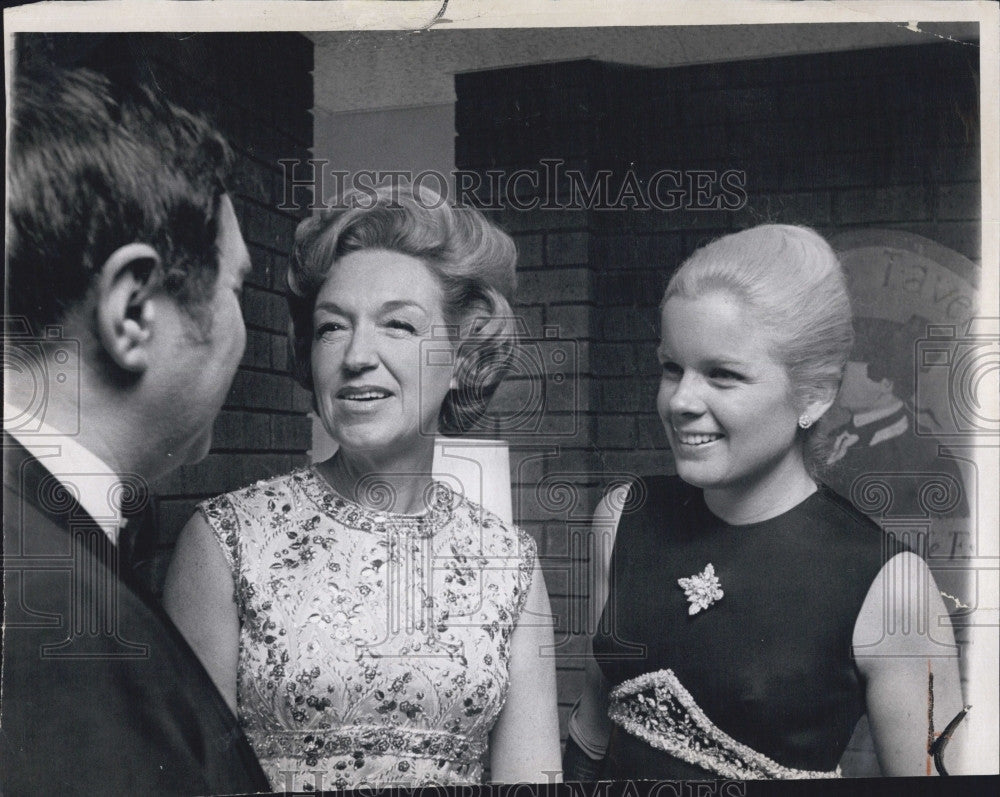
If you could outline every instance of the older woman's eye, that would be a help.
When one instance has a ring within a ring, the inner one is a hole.
[[[328,337],[347,328],[340,322],[327,321],[317,326],[315,332],[315,337],[318,338]]]
[[[386,322],[386,326],[390,329],[410,334],[416,334],[417,330],[415,326],[409,322],[399,319],[391,319]]]

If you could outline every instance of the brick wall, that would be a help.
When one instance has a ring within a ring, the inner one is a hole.
[[[126,35],[52,35],[24,37],[18,44],[24,57],[72,66],[88,66],[114,76],[145,81],[182,106],[206,114],[227,137],[237,156],[230,191],[254,268],[245,286],[243,304],[247,333],[246,352],[215,428],[212,450],[203,462],[183,468],[154,485],[158,534],[145,539],[137,553],[143,575],[158,594],[176,537],[200,500],[302,464],[310,444],[309,397],[289,376],[286,349],[287,314],[282,286],[296,226],[305,213],[278,211],[284,189],[278,158],[308,158],[312,144],[313,44],[300,34],[264,34]],[[298,194],[300,208],[310,204]]]
[[[547,325],[576,345],[577,434],[566,437],[547,434],[554,423],[544,418],[537,435],[513,434],[514,515],[538,540],[557,623],[560,717],[563,724],[582,683],[582,661],[571,656],[585,647],[579,621],[587,595],[587,528],[601,490],[618,473],[670,472],[673,465],[654,405],[657,377],[658,303],[670,272],[698,246],[719,235],[768,221],[806,224],[829,236],[847,229],[875,227],[909,231],[931,238],[979,263],[978,50],[952,43],[792,57],[655,70],[583,61],[464,74],[456,77],[456,166],[482,177],[475,196],[516,240],[521,257],[518,310],[532,336],[543,338]],[[643,210],[641,192],[660,170],[677,170],[682,182],[662,181],[662,202],[669,207],[669,188],[679,187],[682,208]],[[568,170],[577,169],[587,187],[608,172],[605,203],[627,209],[602,209],[573,202]],[[511,175],[520,168],[541,175],[538,180],[520,177],[509,191],[490,172]],[[742,186],[727,194],[719,183],[727,169],[741,173]],[[562,159],[563,175],[546,181],[544,159]],[[519,385],[503,387],[499,401],[517,406]],[[638,185],[640,199],[628,199]]]

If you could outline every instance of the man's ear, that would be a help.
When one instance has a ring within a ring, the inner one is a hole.
[[[135,242],[125,245],[114,251],[102,266],[97,285],[96,312],[97,327],[100,340],[109,357],[124,370],[136,373],[144,371],[148,365],[148,343],[151,337],[154,309],[150,299],[154,287],[153,282],[160,260],[156,251],[148,244]]]

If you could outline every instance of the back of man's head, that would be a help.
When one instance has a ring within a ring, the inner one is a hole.
[[[15,83],[8,177],[8,313],[26,318],[36,334],[45,326],[63,321],[70,311],[83,306],[106,259],[119,248],[136,241],[150,245],[160,255],[150,279],[164,289],[198,322],[202,302],[211,298],[219,268],[216,250],[219,204],[232,156],[223,138],[202,119],[158,98],[145,88],[116,85],[98,74],[84,70],[66,71],[49,69],[45,73],[21,75]]]

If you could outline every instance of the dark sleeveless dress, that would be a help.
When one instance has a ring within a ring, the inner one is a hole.
[[[905,549],[837,494],[824,487],[791,510],[764,522],[731,527],[708,511],[701,491],[674,477],[652,477],[635,484],[620,522],[611,562],[609,596],[594,643],[595,656],[612,688],[609,713],[615,724],[602,778],[701,779],[716,777],[763,778],[836,776],[836,766],[865,708],[862,684],[852,656],[853,629],[865,596],[885,560]],[[678,579],[701,573],[712,563],[723,596],[695,615]]]

